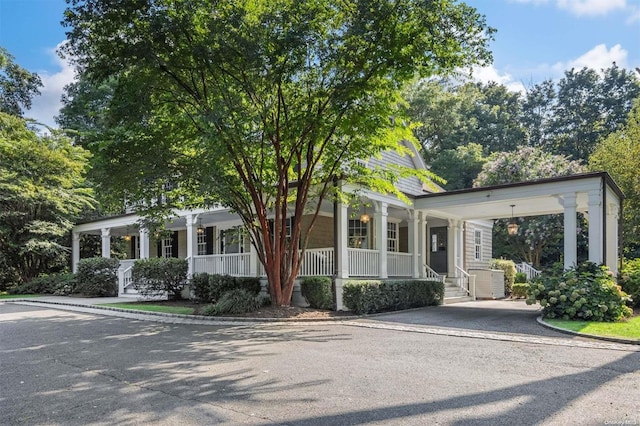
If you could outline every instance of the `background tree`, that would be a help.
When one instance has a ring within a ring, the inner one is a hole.
[[[25,120],[5,113],[0,113],[0,288],[26,281],[44,272],[53,272],[63,269],[67,266],[69,247],[63,243],[77,213],[93,206],[90,189],[85,186],[84,175],[87,164],[88,152],[72,145],[69,139],[56,133],[46,137],[38,135],[27,127]]]
[[[301,261],[298,246],[306,247],[306,236],[301,233],[302,214],[311,213],[315,221],[322,200],[334,190],[334,179],[354,180],[381,191],[395,191],[393,179],[409,170],[370,170],[356,162],[389,149],[400,149],[400,139],[414,140],[398,105],[401,86],[418,75],[430,76],[491,59],[485,46],[493,30],[486,27],[484,19],[471,7],[442,0],[353,1],[349,2],[284,0],[247,2],[200,0],[152,0],[140,1],[72,0],[64,22],[70,29],[66,51],[76,58],[80,73],[96,84],[116,78],[117,84],[109,110],[111,128],[100,135],[96,150],[111,171],[112,189],[122,197],[148,207],[173,182],[172,203],[156,206],[146,214],[167,212],[171,207],[202,205],[219,200],[240,215],[266,271],[274,304],[288,304]],[[291,218],[290,239],[286,228],[287,218]],[[434,176],[424,172],[423,180]]]
[[[465,146],[459,146],[455,149],[448,149],[441,152],[431,163],[431,170],[439,176],[446,180],[446,184],[443,185],[446,190],[451,190],[467,188],[471,188],[475,179],[488,159],[483,156],[483,148],[480,144],[471,143]]]
[[[605,170],[610,173],[625,195],[625,199],[623,203],[623,248],[625,256],[629,258],[640,257],[640,98],[630,113],[624,127],[616,132],[611,134],[598,144],[589,161],[589,167],[593,170],[598,171]]]
[[[528,218],[518,218],[519,227],[517,235],[510,237],[506,231],[507,220],[501,220],[495,223],[493,238],[493,257],[503,257],[530,262],[536,267],[540,267],[544,258],[546,265],[559,260],[558,256],[561,252],[563,231],[563,220],[562,215],[547,215]],[[566,157],[550,154],[539,148],[529,147],[522,147],[513,152],[494,153],[483,167],[481,172],[474,182],[474,187],[520,182],[556,176],[564,176],[577,173],[584,172],[585,168],[575,161],[568,160]],[[578,238],[584,247],[584,234]],[[582,225],[581,234],[585,232]]]
[[[14,57],[8,53],[6,49],[0,47],[0,112],[18,116],[22,116],[23,110],[31,108],[31,101],[34,96],[40,94],[39,89],[42,85],[41,79],[37,74],[31,73],[24,69],[14,62]]]

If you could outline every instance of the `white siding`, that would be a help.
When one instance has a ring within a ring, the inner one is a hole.
[[[465,269],[485,269],[489,268],[489,264],[492,256],[492,230],[493,224],[489,221],[469,221],[465,223],[464,243],[465,245]],[[482,235],[481,254],[481,260],[475,260],[475,230],[480,230]]]

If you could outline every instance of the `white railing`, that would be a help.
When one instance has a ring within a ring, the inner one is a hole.
[[[379,277],[379,252],[376,250],[362,249],[348,248],[349,276],[360,277]]]
[[[455,268],[460,275],[455,277],[451,278],[455,280],[457,286],[464,291],[471,297],[475,300],[475,282],[476,276],[468,274],[465,270],[457,266]]]
[[[334,260],[334,248],[318,248],[316,249],[309,249],[305,250],[304,257],[301,266],[299,276],[331,276],[335,273]]]
[[[387,252],[387,260],[388,276],[393,277],[410,277],[413,275],[412,270],[412,263],[413,257],[411,253],[391,252]]]
[[[235,253],[233,254],[226,254],[210,255],[194,256],[193,261],[194,273],[225,274],[233,276],[251,276],[251,258],[249,253]]]
[[[521,262],[520,264],[515,264],[516,270],[521,273],[525,273],[526,277],[528,282],[542,273],[538,270],[533,267],[529,264],[525,262]]]
[[[125,293],[128,288],[133,286],[133,282],[132,275],[133,264],[127,267],[123,267],[121,262],[121,267],[119,268],[118,273],[119,295]]]
[[[424,265],[426,270],[426,278],[429,280],[441,282],[445,282],[446,275],[442,275],[436,272],[431,268],[427,265]]]

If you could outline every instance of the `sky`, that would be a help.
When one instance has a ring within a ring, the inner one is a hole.
[[[610,67],[614,61],[620,67],[632,70],[640,66],[640,0],[464,0],[486,17],[488,25],[498,30],[490,46],[494,59],[492,66],[473,70],[474,79],[484,82],[494,81],[503,84],[512,90],[522,91],[547,79],[557,81],[571,68],[589,67],[598,71]],[[65,0],[0,0],[0,45],[9,51],[23,68],[39,74],[44,84],[40,96],[34,99],[32,108],[25,115],[47,125],[55,127],[54,117],[61,106],[60,99],[64,86],[73,81],[74,75],[73,68],[56,54],[56,49],[65,39],[65,28],[60,24],[66,5]]]

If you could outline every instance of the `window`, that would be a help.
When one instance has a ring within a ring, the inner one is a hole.
[[[162,241],[162,256],[166,258],[170,258],[173,257],[173,243],[172,238],[164,238]]]
[[[482,260],[482,230],[474,230],[474,256],[475,260],[480,261]]]
[[[394,222],[387,222],[387,252],[398,252],[398,224]]]
[[[365,249],[369,248],[368,239],[368,229],[367,224],[362,222],[358,219],[350,219],[348,223],[348,247],[353,248],[361,248]]]
[[[207,249],[206,232],[199,232],[201,233],[197,233],[197,255],[206,255],[207,253]]]
[[[241,227],[236,227],[229,229],[220,231],[220,240],[221,248],[220,253],[226,254],[239,253],[244,253],[245,243],[244,245],[245,239],[244,232]]]

